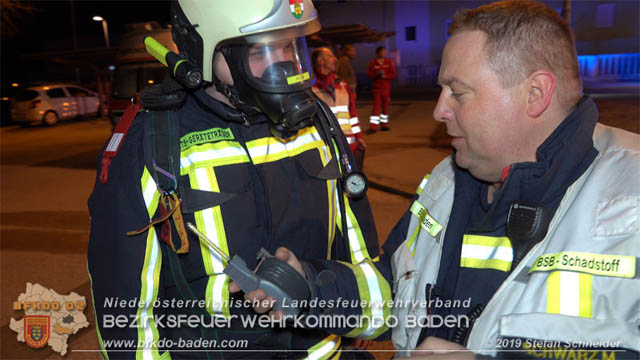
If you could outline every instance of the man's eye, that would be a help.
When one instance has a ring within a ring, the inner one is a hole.
[[[457,99],[458,99],[463,95],[465,94],[461,92],[459,92],[451,91],[451,96]]]
[[[258,50],[256,51],[251,51],[249,55],[250,57],[257,58],[263,58],[265,55],[265,51],[263,50]]]

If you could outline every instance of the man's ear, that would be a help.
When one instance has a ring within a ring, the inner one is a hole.
[[[546,111],[550,104],[557,85],[557,78],[553,73],[547,70],[540,70],[533,73],[528,79],[527,106],[527,114],[531,117],[535,118],[538,117]]]

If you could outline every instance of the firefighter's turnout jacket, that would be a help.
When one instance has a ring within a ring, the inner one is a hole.
[[[250,124],[230,120],[239,118],[238,113],[199,90],[188,96],[181,108],[168,111],[145,111],[137,116],[110,167],[106,184],[97,181],[88,203],[91,217],[91,227],[88,260],[100,347],[109,358],[136,357],[151,359],[176,357],[213,358],[279,358],[312,356],[315,360],[337,357],[341,348],[341,335],[373,339],[386,331],[383,326],[367,323],[353,327],[342,325],[331,329],[331,333],[308,326],[291,330],[291,326],[278,326],[241,323],[255,314],[243,301],[242,291],[231,295],[228,289],[230,279],[222,272],[225,264],[211,248],[192,234],[188,234],[189,252],[178,255],[160,239],[161,225],[153,226],[139,235],[127,236],[127,232],[143,228],[161,215],[158,209],[161,195],[154,180],[162,169],[156,169],[152,157],[161,151],[155,147],[153,122],[170,121],[174,133],[169,136],[169,147],[179,147],[178,158],[169,159],[175,174],[184,222],[190,222],[228,254],[241,256],[252,270],[256,265],[256,253],[263,247],[272,253],[280,246],[288,247],[318,275],[328,268],[342,278],[344,298],[390,300],[389,286],[372,262],[380,250],[368,200],[351,200],[337,191],[337,174],[326,169],[332,158],[328,142],[314,125],[285,140],[271,137],[266,117]],[[379,311],[366,302],[339,311],[359,315]],[[180,238],[172,225],[172,239],[176,248],[180,248]],[[345,197],[344,214],[340,209],[338,197]],[[212,319],[231,319],[211,326]],[[326,310],[311,306],[310,314]],[[380,310],[380,314],[390,315],[390,307]],[[349,245],[345,245],[344,232],[349,232]],[[188,317],[196,317],[191,324],[184,321]],[[346,218],[347,229],[343,228],[342,216]],[[342,260],[331,264],[326,259]]]
[[[575,110],[538,149],[538,162],[515,164],[494,199],[495,206],[487,207],[484,221],[496,216],[506,221],[507,213],[499,211],[499,202],[508,197],[542,203],[552,208],[553,216],[544,239],[534,244],[518,263],[515,257],[515,243],[489,221],[472,229],[473,209],[465,213],[460,208],[486,195],[486,187],[456,167],[452,157],[443,160],[421,184],[416,200],[382,249],[393,251],[395,303],[394,314],[401,323],[393,329],[393,344],[405,357],[427,336],[439,336],[453,341],[457,335],[468,348],[487,355],[508,358],[637,358],[640,347],[640,283],[637,259],[640,254],[640,219],[638,213],[640,197],[640,152],[638,135],[596,123],[598,114],[592,99],[584,98]],[[455,332],[470,319],[471,330],[462,337]],[[415,319],[429,319],[430,326],[415,326]],[[434,316],[464,321],[449,321],[449,327]]]

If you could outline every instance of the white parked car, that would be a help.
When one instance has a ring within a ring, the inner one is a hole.
[[[29,123],[40,122],[50,126],[55,124],[60,120],[73,118],[84,115],[97,114],[99,111],[100,102],[97,93],[75,85],[67,84],[54,84],[29,87],[22,90],[13,101],[11,110],[12,120],[15,122]]]

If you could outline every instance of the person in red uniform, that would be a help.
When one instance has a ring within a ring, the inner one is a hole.
[[[369,63],[368,70],[368,75],[373,81],[373,109],[370,118],[370,125],[367,134],[373,133],[378,129],[378,125],[381,125],[381,131],[389,131],[388,123],[389,119],[388,112],[390,101],[391,80],[395,78],[397,74],[396,68],[391,59],[386,58],[386,48],[381,46],[376,49],[376,57]]]
[[[315,95],[329,106],[334,114],[337,118],[341,128],[346,137],[352,152],[356,155],[363,153],[366,146],[360,127],[356,107],[355,98],[355,94],[347,83],[342,79],[338,78],[335,72],[336,68],[337,59],[331,50],[325,47],[322,47],[315,50],[312,55],[313,70],[316,76],[316,81],[312,88]],[[362,160],[363,156],[355,156],[359,169],[362,169]]]

